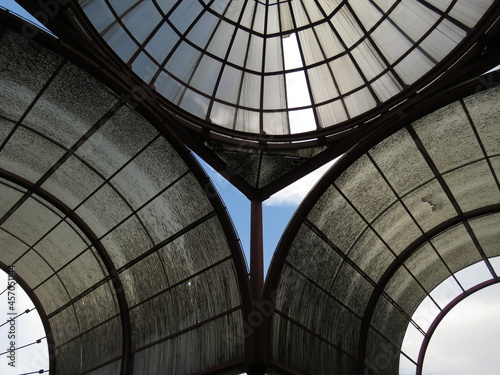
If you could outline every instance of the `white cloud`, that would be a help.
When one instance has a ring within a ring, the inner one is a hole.
[[[444,318],[438,326],[431,340],[425,356],[423,374],[428,375],[465,375],[473,374],[490,375],[497,374],[500,367],[500,358],[497,353],[498,347],[497,341],[500,334],[500,285],[497,284],[477,292],[466,298],[451,310]],[[466,289],[492,277],[485,268],[483,262],[479,262],[456,274],[460,281],[464,282]],[[457,283],[450,277],[433,290],[431,294],[442,308],[454,298],[461,293]],[[422,329],[427,330],[440,311],[430,299],[426,298],[414,313],[413,318]],[[410,324],[402,346],[403,351],[416,361],[424,337]],[[415,375],[415,366],[408,361],[401,361],[400,366],[400,375]]]
[[[300,204],[305,197],[317,182],[325,173],[338,159],[337,158],[314,171],[275,194],[265,201],[264,200],[264,205],[269,206],[296,206]]]
[[[424,363],[424,373],[431,375],[464,375],[469,374],[496,375],[500,366],[500,358],[498,354],[498,338],[500,334],[500,285],[494,285],[472,295],[455,307],[440,324],[431,340]]]

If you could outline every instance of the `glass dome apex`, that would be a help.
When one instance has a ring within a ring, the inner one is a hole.
[[[130,65],[135,73],[171,103],[199,119],[200,123],[211,124],[221,130],[228,129],[246,133],[276,135],[298,134],[336,126],[371,110],[399,94],[408,86],[418,81],[450,53],[466,36],[468,31],[475,26],[491,5],[493,0],[468,1],[464,0],[358,0],[354,1],[328,0],[232,0],[169,0],[79,0],[81,8],[102,37],[121,59]]]

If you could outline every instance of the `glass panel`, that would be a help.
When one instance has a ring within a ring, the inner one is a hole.
[[[86,165],[74,156],[71,156],[58,168],[42,186],[47,191],[57,197],[70,208],[74,208],[78,205],[97,189],[104,181],[100,176],[93,171]]]
[[[236,311],[231,314],[223,317],[159,343],[157,345],[146,348],[134,354],[134,365],[133,374],[139,374],[158,375],[167,374],[193,373],[243,357],[244,346],[243,319],[240,311]],[[190,348],[190,355],[178,355],[178,347]],[[177,358],[176,362],[171,360]],[[156,358],[152,362],[151,358]]]
[[[365,0],[359,0],[350,5],[356,15],[360,20],[362,25],[365,30],[371,30],[374,25],[379,22],[383,14],[383,13],[373,1]],[[390,3],[395,2],[393,1],[385,2]],[[377,1],[378,4],[381,1]]]
[[[152,201],[138,213],[146,228],[156,243],[160,242],[181,230],[190,224],[213,210],[206,198],[206,195],[194,177],[189,174]]]
[[[109,6],[103,0],[97,1],[91,1],[79,0],[79,3],[86,15],[91,21],[94,26],[98,32],[102,32],[105,29],[110,25],[116,21],[115,17],[109,8]]]
[[[24,242],[30,245],[34,244],[44,236],[45,236],[48,231],[61,221],[62,214],[60,214],[47,204],[43,204],[39,202],[31,197],[22,203],[2,224],[2,228],[8,231],[19,238]]]
[[[142,1],[140,0],[108,0],[108,1],[111,5],[111,6],[119,16],[121,16],[127,11],[128,11],[140,2]],[[80,2],[84,2],[85,4],[85,0],[80,0]],[[90,1],[86,3],[92,3],[92,1]]]
[[[212,96],[214,90],[215,84],[220,74],[222,64],[218,61],[206,56],[204,56],[201,60],[191,80],[190,85],[208,95]]]
[[[136,305],[156,294],[166,289],[169,285],[162,262],[158,255],[155,253],[131,265],[127,265],[127,267],[124,271],[120,272],[120,278],[124,287],[124,291],[128,302],[131,307]],[[163,311],[161,310],[153,310],[156,311]],[[145,317],[140,318],[144,319]]]
[[[376,102],[371,92],[367,89],[362,89],[345,96],[344,98],[349,114],[351,118],[361,114],[376,106]]]
[[[71,298],[73,298],[92,287],[98,282],[102,280],[105,276],[104,271],[96,259],[91,251],[86,251],[67,266],[58,272],[59,276]],[[74,277],[78,274],[78,278]]]
[[[174,103],[178,103],[181,98],[183,93],[185,90],[185,86],[175,79],[170,75],[164,72],[161,72],[154,83],[156,90],[162,95],[169,100]]]
[[[238,96],[241,82],[241,78],[242,72],[227,65],[224,68],[221,79],[218,86],[216,98],[234,103],[238,102]]]
[[[330,187],[323,195],[315,206],[308,215],[308,219],[313,223],[337,246],[338,246],[345,254],[366,227],[365,221],[360,217],[352,207],[340,194],[335,188]]]
[[[482,158],[483,154],[467,118],[460,103],[456,102],[434,112],[415,122],[414,127],[423,144],[439,170],[444,172]]]
[[[395,95],[402,91],[402,87],[392,73],[388,73],[372,83],[372,87],[376,94],[379,100],[383,102],[390,99]]]
[[[483,160],[460,168],[448,173],[443,176],[453,195],[464,212],[470,211],[474,209],[491,205],[500,202],[500,193],[487,162]]]
[[[89,244],[89,240],[81,237],[79,233],[73,230],[73,229],[67,222],[62,221],[36,245],[36,249],[50,265],[55,270],[59,269],[76,256],[88,248]]]
[[[403,198],[403,202],[423,230],[428,231],[441,223],[455,216],[456,216],[456,211],[438,181],[435,179],[427,183],[416,189]]]
[[[100,82],[72,64],[66,64],[52,82],[45,92],[38,100],[23,122],[27,126],[45,135],[67,148],[71,147],[114,106],[118,102],[117,97],[107,90],[103,90],[103,86]]]
[[[213,15],[209,12],[204,12],[202,16],[195,24],[188,34],[187,37],[190,41],[201,48],[205,48],[205,47],[212,35],[218,23],[219,19]],[[227,47],[227,42],[223,45]]]
[[[4,231],[3,228],[0,228],[0,247],[2,254],[2,261],[6,264],[11,264],[20,256],[29,249],[29,246],[23,243],[19,240],[13,236]]]
[[[122,22],[136,40],[142,44],[151,33],[155,27],[159,24],[162,19],[162,17],[152,2],[141,1],[122,18]],[[144,22],[144,18],[148,20],[148,22]]]
[[[267,31],[268,35],[271,34],[280,32],[280,19],[279,10],[278,6],[268,6],[267,12]]]
[[[98,327],[91,331],[86,333],[80,338],[81,342],[81,346],[80,348],[82,369],[87,370],[96,367],[120,356],[122,351],[122,343],[123,345],[121,326],[119,318],[116,318]]]
[[[464,291],[461,288],[457,283],[453,277],[449,277],[444,281],[440,284],[430,293],[432,298],[436,301],[441,309],[444,309],[448,303],[449,303]]]
[[[287,257],[287,261],[317,283],[323,288],[330,291],[335,280],[335,276],[343,261],[339,254],[329,246],[306,226],[302,225],[298,232],[296,237],[290,249]]]
[[[0,207],[0,217],[3,217],[24,194],[26,192],[15,187],[7,185],[9,184],[4,184],[2,180],[0,180],[0,195],[2,198],[2,204]]]
[[[330,63],[330,66],[342,94],[346,93],[362,85],[363,85],[363,81],[351,59],[348,55],[344,55]]]
[[[483,250],[488,257],[494,257],[500,255],[500,248],[498,245],[499,236],[498,231],[498,226],[500,215],[498,214],[490,214],[492,215],[485,216],[469,221],[471,227]]]
[[[287,112],[272,112],[270,113],[263,113],[263,125],[264,123],[263,129],[266,134],[289,134],[289,126]]]
[[[327,127],[345,120],[349,118],[348,117],[345,111],[343,104],[340,100],[338,100],[331,103],[315,108],[317,115],[318,113],[319,124],[317,124],[321,127]]]
[[[434,321],[437,316],[441,311],[440,307],[436,306],[436,304],[430,297],[426,297],[421,303],[415,311],[411,319],[423,330],[427,332],[431,325]],[[413,331],[417,329],[411,324],[407,327],[413,327]],[[423,334],[419,333],[420,337]],[[434,292],[433,298],[436,294]]]
[[[387,68],[381,57],[378,54],[378,53],[370,43],[365,41],[360,44],[352,50],[352,54],[353,58],[359,65],[364,75],[367,80],[371,80],[382,73],[384,69]]]
[[[389,20],[385,20],[377,27],[371,35],[373,39],[384,55],[390,64],[393,64],[398,59],[407,51],[412,47],[411,43]]]
[[[500,86],[489,90],[477,93],[466,98],[464,100],[468,113],[472,120],[473,125],[479,134],[480,140],[484,147],[488,155],[497,154],[499,151],[500,147],[498,139],[498,119],[500,116],[500,108],[498,104],[500,93]]]
[[[166,69],[174,76],[178,79],[184,82],[188,82],[194,71],[201,57],[201,52],[192,47],[183,41],[177,48],[172,56],[168,61],[166,65]],[[179,64],[179,61],[182,61],[182,64]]]
[[[348,9],[344,6],[332,17],[331,21],[335,26],[340,38],[345,46],[349,48],[363,37],[363,33],[353,16]]]
[[[38,253],[33,250],[30,250],[18,260],[16,260],[15,266],[15,270],[16,274],[23,278],[24,281],[28,284],[30,288],[34,288],[47,278],[54,273],[52,268],[47,263],[45,259],[47,259],[45,254],[41,254],[45,257],[43,259]],[[3,255],[3,247],[2,249],[2,257]]]
[[[70,298],[68,294],[60,280],[57,276],[52,276],[46,281],[34,290],[35,294],[44,308],[46,314],[49,315],[62,306],[70,300]]]
[[[260,115],[258,111],[237,110],[237,116],[235,125],[235,129],[238,130],[247,132],[260,133]]]
[[[245,62],[248,47],[250,36],[248,32],[238,29],[233,43],[231,46],[231,50],[228,57],[228,61],[238,66],[243,66]]]
[[[163,23],[159,29],[155,33],[145,46],[145,50],[155,59],[157,63],[161,64],[172,50],[178,39],[178,36],[168,23]]]
[[[262,71],[263,63],[263,38],[253,35],[251,35],[250,39],[250,43],[248,53],[246,57],[246,61],[245,68],[251,70],[258,72]]]
[[[316,130],[316,122],[313,110],[310,108],[306,109],[300,110],[292,110],[288,112],[290,125],[290,131],[295,134],[298,133]]]
[[[395,203],[374,222],[374,228],[382,237],[395,253],[399,254],[409,246],[416,238],[420,237],[422,233],[400,203]],[[397,226],[393,225],[398,222]]]
[[[109,281],[84,296],[74,303],[73,307],[78,317],[78,320],[81,331],[86,331],[95,327],[107,320],[119,314],[119,309],[115,290],[111,281]],[[69,308],[65,310],[70,310]]]
[[[451,275],[443,262],[438,256],[434,248],[428,243],[427,243],[415,250],[413,253],[405,262],[405,266],[417,279],[420,283],[427,291],[431,291],[433,289],[441,282]]]
[[[281,2],[277,5],[279,6],[280,22],[281,29],[283,32],[291,30],[293,28],[293,24],[290,5],[290,2],[286,1],[288,2]]]
[[[13,135],[5,146],[0,152],[0,167],[10,171],[15,172],[17,176],[24,178],[32,182],[36,182],[41,177],[52,167],[54,163],[64,155],[65,150],[35,133],[24,128],[20,127]]]
[[[284,59],[281,44],[282,37],[276,37],[274,38],[268,38],[266,41],[265,66],[265,72],[272,72],[279,71],[283,70],[283,65]]]
[[[480,254],[463,224],[460,224],[446,231],[432,239],[432,243],[451,270],[452,272],[456,272],[463,268],[464,268],[481,260]],[[460,253],[460,257],[456,255]]]
[[[199,94],[191,90],[187,89],[184,94],[180,103],[180,107],[188,111],[192,114],[201,118],[205,118],[207,114],[209,105],[210,103],[210,99]]]
[[[467,26],[471,27],[475,26],[485,12],[491,5],[493,2],[493,0],[483,0],[472,2],[465,0],[458,0],[450,12],[450,16],[451,16],[467,25]]]
[[[178,1],[177,6],[173,13],[169,15],[169,20],[180,33],[184,34],[187,29],[191,26],[194,21],[204,10],[199,1],[195,0],[187,0],[183,1]],[[176,61],[182,61],[181,59]]]
[[[136,44],[119,24],[113,24],[110,28],[106,29],[102,35],[103,38],[113,50],[123,61],[127,62],[132,56],[138,48]]]
[[[414,43],[421,39],[422,36],[429,30],[434,27],[434,25],[439,19],[439,14],[428,8],[422,3],[409,0],[403,0],[395,9],[391,15],[390,19],[394,22],[404,35],[405,35]]]
[[[391,278],[384,291],[406,314],[409,318],[412,316],[415,310],[427,294],[408,271],[404,268],[400,267]]]
[[[252,26],[252,30],[260,34],[264,34],[265,32],[266,11],[267,6],[259,1],[256,1],[257,5],[256,10],[254,17]]]
[[[353,246],[348,253],[349,258],[364,272],[374,281],[377,282],[383,274],[395,260],[395,256],[377,235],[370,229],[368,228],[360,237]]]
[[[461,270],[456,273],[455,275],[458,281],[462,286],[466,290],[475,286],[485,281],[492,279],[493,276],[484,261],[479,262]]]
[[[106,177],[110,176],[131,159],[134,155],[157,135],[157,131],[136,112],[128,106],[123,107],[109,120],[91,137],[81,146],[77,149],[76,154],[82,158],[91,166]]]
[[[141,153],[136,157],[111,180],[112,185],[116,188],[131,205],[135,210],[151,199],[187,171],[187,167],[165,138],[160,137],[150,144],[148,148]]]
[[[409,134],[406,130],[401,130],[387,138],[378,144],[369,151],[370,156],[375,160],[375,162],[396,192],[400,195],[403,195],[421,184],[434,178],[434,175]]]
[[[399,77],[403,79],[404,83],[408,85],[412,84],[420,78],[431,69],[433,68],[435,64],[424,52],[419,49],[415,49],[411,52],[397,64],[394,68]]]
[[[260,99],[261,81],[261,77],[253,74],[245,73],[243,79],[241,90],[241,95],[239,101],[242,105],[249,106],[256,109],[260,107]]]
[[[291,5],[292,11],[294,18],[295,27],[300,28],[309,26],[309,22],[306,11],[304,8],[304,2],[302,1],[292,1],[288,3]]]
[[[368,221],[372,221],[384,210],[390,205],[395,202],[396,197],[368,157],[364,156],[359,159],[345,172],[337,179],[335,183],[344,194]]]
[[[334,32],[330,25],[326,23],[323,23],[314,28],[316,32],[315,34],[321,46],[321,48],[326,58],[330,58],[338,55],[345,52],[345,50],[338,36]]]
[[[132,213],[131,209],[128,205],[110,185],[105,185],[94,194],[81,206],[76,211],[77,215],[86,222],[86,223],[95,234],[100,237],[106,233]]]
[[[153,78],[157,73],[159,66],[144,53],[142,52],[132,61],[132,69],[145,83],[150,83]]]
[[[326,101],[330,98],[338,96],[338,92],[336,88],[336,84],[333,79],[332,73],[326,63],[315,68],[307,70],[307,75],[310,85],[315,104],[316,103],[320,103]]]
[[[223,126],[227,128],[233,128],[236,111],[236,108],[228,106],[214,102],[211,110],[210,115],[209,121],[217,125]]]
[[[421,42],[421,48],[433,58],[436,62],[442,59],[466,36],[465,32],[447,20],[443,20],[437,28],[430,33],[428,37]]]
[[[54,337],[55,343],[60,344],[64,343],[72,339],[80,333],[79,323],[77,317],[73,308],[70,307],[63,310],[54,316],[49,319],[49,320]]]
[[[302,1],[299,3],[302,3],[307,13],[308,18],[308,22],[306,21],[305,23],[312,23],[318,21],[323,20],[324,16],[322,11],[321,10],[318,6],[316,2],[306,1]],[[297,2],[291,2],[293,7],[296,3]],[[300,12],[301,14],[302,12],[302,8]]]
[[[230,43],[233,38],[233,36],[236,32],[240,38],[244,36],[248,36],[248,34],[243,32],[240,30],[236,31],[234,26],[226,22],[221,22],[218,26],[212,39],[207,49],[208,52],[214,54],[219,57],[224,59],[229,52],[228,47],[232,45],[231,52],[233,48],[236,50],[241,49],[244,47],[236,45]],[[237,58],[236,53],[233,53],[233,58]],[[243,56],[239,56],[242,60],[244,57],[244,52]]]
[[[115,267],[119,268],[131,261],[151,248],[153,244],[148,234],[145,230],[140,221],[134,216],[132,216],[122,224],[115,229],[101,240],[112,260]]]
[[[230,255],[230,251],[221,226],[219,222],[216,218],[212,218],[165,245],[158,252],[162,260],[167,273],[170,284],[174,284],[189,277],[193,274],[199,272]],[[229,274],[234,271],[228,270]],[[205,250],[210,248],[210,252]]]

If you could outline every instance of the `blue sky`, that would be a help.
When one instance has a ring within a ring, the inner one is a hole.
[[[426,375],[455,375],[476,373],[483,375],[499,374],[500,361],[496,339],[500,334],[500,285],[486,289],[468,298],[456,307],[438,328],[429,348],[428,367],[424,368]],[[317,180],[330,165],[328,165],[304,178],[265,201],[263,206],[264,220],[264,235],[265,269],[266,273],[276,247],[282,234],[298,205]],[[233,186],[204,163],[201,162],[220,194],[226,205],[241,240],[244,251],[248,261],[250,218],[250,202]],[[0,374],[5,375],[17,374],[46,368],[48,362],[46,345],[40,344],[20,351],[18,355],[18,367],[13,371],[7,365],[7,359],[0,355]],[[19,342],[20,345],[27,344],[43,336],[43,329],[37,315],[33,313],[19,320],[19,330],[23,335]],[[18,288],[19,297],[17,307],[19,311],[32,307],[32,303]],[[0,5],[8,8],[21,15],[28,16],[14,1],[0,0]],[[0,323],[6,316],[6,292],[0,298]],[[0,328],[0,349],[5,346],[7,330],[5,326]],[[7,285],[7,276],[0,271],[0,285]],[[480,273],[467,271],[472,282]],[[422,309],[428,308],[424,300]],[[467,355],[475,357],[476,361],[471,360]],[[403,369],[402,374],[411,374]]]

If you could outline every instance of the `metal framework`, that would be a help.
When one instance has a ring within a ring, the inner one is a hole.
[[[409,323],[419,328],[411,313],[439,282],[474,262],[482,262],[492,278],[472,291],[500,280],[489,259],[498,255],[500,199],[500,153],[498,126],[499,74],[481,75],[500,62],[500,1],[468,2],[478,14],[462,16],[466,3],[453,0],[445,10],[421,0],[412,4],[429,16],[429,26],[415,39],[410,25],[402,25],[399,12],[409,4],[400,0],[383,10],[377,1],[364,1],[377,17],[371,25],[353,2],[341,1],[329,11],[325,1],[174,1],[166,8],[157,1],[20,1],[58,37],[52,37],[3,10],[0,15],[0,120],[5,130],[0,130],[0,220],[1,266],[19,264],[20,282],[33,300],[41,316],[50,345],[50,373],[85,374],[177,373],[182,374],[364,374],[371,371],[395,375],[402,354],[420,370],[430,335],[445,313],[469,293],[455,280],[465,293],[440,312],[416,359],[401,351],[402,336]],[[266,279],[263,270],[262,202],[277,191],[342,154],[346,154],[319,182],[298,210],[281,239]],[[251,199],[251,254],[247,268],[237,235],[215,189],[191,153],[192,149]],[[257,129],[233,117],[231,127],[209,121],[219,105],[257,115]],[[436,56],[426,42],[445,25],[462,35],[443,56]],[[303,74],[310,103],[294,107],[290,104],[288,75]],[[222,91],[228,70],[255,76],[258,89],[245,93],[247,81],[234,79],[237,96],[230,98]],[[409,82],[402,63],[418,52],[433,65]],[[288,120],[295,111],[311,110],[314,131],[291,131]],[[285,39],[297,35],[296,45],[301,63],[291,68],[283,54]],[[333,67],[345,60],[359,86],[346,89]],[[384,26],[409,43],[397,57],[389,51]],[[321,67],[336,94],[320,100],[316,73]],[[346,116],[341,122],[323,122],[322,107],[338,105]],[[269,133],[268,116],[279,113],[288,125],[287,131]],[[378,83],[385,77],[392,76],[399,89],[381,98]],[[354,115],[349,109],[356,94],[374,105]],[[361,52],[364,47],[382,68],[370,75]],[[319,30],[330,29],[341,50],[331,52]],[[158,20],[148,25],[133,15],[148,6]],[[189,97],[208,101],[205,113],[182,101]],[[275,95],[284,95],[279,107],[268,107],[266,87]],[[362,34],[354,41],[347,40],[345,19]],[[153,47],[155,35],[165,35],[166,54]],[[199,82],[201,72],[214,81],[208,89]],[[190,50],[197,58],[183,60],[176,54]],[[272,47],[278,49],[274,68],[270,70]],[[248,43],[242,43],[238,33],[248,35]],[[223,52],[212,49],[225,40]],[[257,38],[262,41],[261,50],[254,50]],[[144,71],[148,60],[155,71]]]

